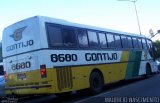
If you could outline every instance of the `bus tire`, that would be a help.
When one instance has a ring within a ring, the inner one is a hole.
[[[92,95],[100,93],[102,91],[103,85],[104,84],[103,81],[103,77],[100,72],[96,71],[93,71],[91,74],[89,79],[90,87],[89,89],[91,94],[94,94]]]

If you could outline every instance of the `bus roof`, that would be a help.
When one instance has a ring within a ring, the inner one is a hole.
[[[116,30],[115,30],[104,28],[93,26],[86,25],[84,24],[76,23],[65,20],[53,18],[44,16],[35,16],[33,17],[32,17],[22,20],[11,25],[7,27],[7,28],[16,24],[23,21],[35,18],[39,19],[40,22],[45,22],[58,24],[70,26],[82,28],[86,29],[90,29],[95,30],[108,32],[122,34],[128,35],[129,36],[130,35],[138,37],[140,37],[149,38],[143,35],[131,33],[124,32]]]

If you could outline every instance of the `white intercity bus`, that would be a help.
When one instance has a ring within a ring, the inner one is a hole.
[[[6,85],[5,89],[7,96],[12,94],[17,95],[44,94],[67,94],[73,91],[82,90],[88,88],[93,94],[101,92],[103,85],[115,82],[117,81],[131,79],[143,75],[148,75],[152,73],[157,71],[157,67],[155,62],[153,46],[152,45],[152,41],[148,38],[142,35],[140,35],[123,32],[102,28],[74,23],[63,20],[40,16],[36,16],[15,23],[9,26],[4,29],[2,41],[3,51],[3,59],[5,74]]]

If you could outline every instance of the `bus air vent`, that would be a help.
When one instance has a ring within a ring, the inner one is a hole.
[[[72,74],[71,67],[65,67],[61,68],[56,68],[57,78],[58,85],[58,89],[61,91],[66,88],[70,88],[70,90],[73,86]]]

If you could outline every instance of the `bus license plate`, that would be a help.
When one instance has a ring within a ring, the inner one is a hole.
[[[26,74],[24,73],[20,74],[17,74],[19,80],[20,79],[25,79],[26,78]]]

